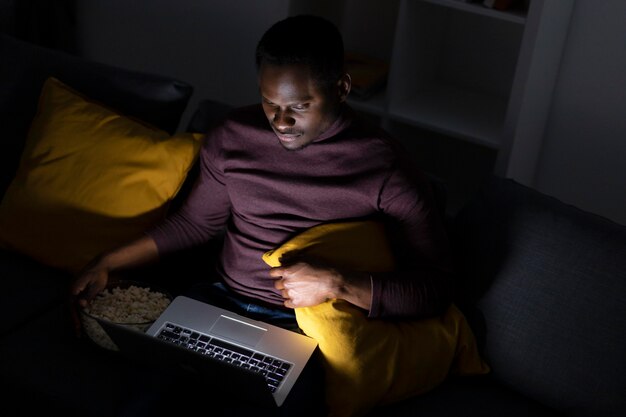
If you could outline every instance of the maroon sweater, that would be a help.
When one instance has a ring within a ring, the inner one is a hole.
[[[260,104],[236,110],[222,123],[208,133],[200,157],[201,174],[181,209],[148,233],[155,241],[161,255],[203,243],[225,231],[225,238],[217,272],[227,285],[237,293],[282,306],[283,300],[269,277],[269,268],[262,259],[262,254],[308,228],[326,222],[373,218],[385,219],[392,232],[399,267],[392,273],[372,274],[372,302],[369,316],[374,317],[413,316],[424,317],[440,313],[449,303],[448,248],[441,220],[433,204],[427,182],[404,162],[405,152],[384,132],[357,119],[348,107],[326,132],[303,149],[292,151],[284,149],[270,128]]]

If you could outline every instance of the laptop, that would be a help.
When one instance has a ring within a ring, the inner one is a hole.
[[[226,398],[233,392],[233,400],[248,402],[256,406],[270,408],[281,407],[317,346],[317,341],[307,336],[270,324],[245,317],[225,309],[184,296],[177,296],[145,333],[139,332],[101,319],[100,323],[121,352],[162,367],[200,377],[216,394]],[[234,394],[232,387],[237,387]]]

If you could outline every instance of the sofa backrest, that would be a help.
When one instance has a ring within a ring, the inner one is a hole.
[[[38,100],[44,82],[49,76],[54,76],[88,97],[128,116],[136,118],[172,133],[176,130],[193,90],[191,85],[169,77],[127,70],[80,58],[64,52],[49,49],[28,43],[0,33],[0,124],[3,134],[0,138],[0,196],[3,195],[16,170],[28,129],[35,114]]]
[[[491,365],[493,377],[520,392],[571,416],[625,416],[626,409],[626,227],[583,211],[510,180],[494,177],[476,197],[456,217],[452,231],[459,282],[459,302],[467,312],[487,361]]]

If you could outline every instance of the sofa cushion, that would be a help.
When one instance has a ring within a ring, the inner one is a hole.
[[[378,407],[367,413],[365,417],[405,417],[409,416],[430,417],[553,417],[564,417],[564,415],[536,401],[523,396],[516,391],[496,382],[488,376],[468,376],[460,378],[451,378],[435,389],[423,395],[389,405]]]
[[[97,255],[138,237],[147,229],[165,216],[168,204],[180,188],[200,149],[202,134],[181,133],[171,136],[164,131],[145,125],[141,122],[125,117],[86,98],[54,78],[50,78],[44,85],[37,115],[32,124],[17,174],[0,204],[0,245],[24,253],[45,264],[76,273]]]
[[[457,216],[453,237],[459,262],[460,286],[463,290],[463,306],[475,305],[483,316],[482,326],[475,320],[473,327],[481,338],[486,359],[492,367],[493,377],[529,396],[571,416],[626,416],[626,356],[624,352],[626,333],[626,227],[581,210],[510,180],[494,177],[480,194]]]
[[[368,319],[365,311],[343,300],[333,299],[315,306],[295,309],[296,320],[303,332],[317,341],[322,355],[326,382],[326,400],[331,415],[337,417],[360,416],[375,405],[394,402],[429,391],[445,380],[450,373],[465,375],[488,373],[489,368],[479,356],[473,334],[461,312],[454,305],[439,317],[417,320],[394,320]],[[287,259],[317,262],[357,271],[380,272],[392,270],[396,265],[383,223],[375,221],[350,221],[323,224],[310,228],[293,237],[274,250],[265,253],[262,258],[269,266],[276,267]]]
[[[16,170],[28,128],[35,114],[39,95],[46,79],[52,76],[57,78],[97,101],[117,109],[124,114],[147,122],[170,133],[176,130],[193,90],[189,84],[169,77],[123,69],[74,56],[66,53],[37,46],[0,33],[0,82],[3,86],[0,90],[0,125],[2,129],[0,160],[0,196],[4,192]]]

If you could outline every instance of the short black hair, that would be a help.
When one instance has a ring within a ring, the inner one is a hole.
[[[256,65],[258,70],[262,63],[277,65],[303,64],[310,68],[313,77],[321,88],[332,88],[344,73],[344,47],[341,33],[333,23],[322,17],[311,15],[295,15],[287,18],[276,23],[267,30],[258,43],[256,50]]]

